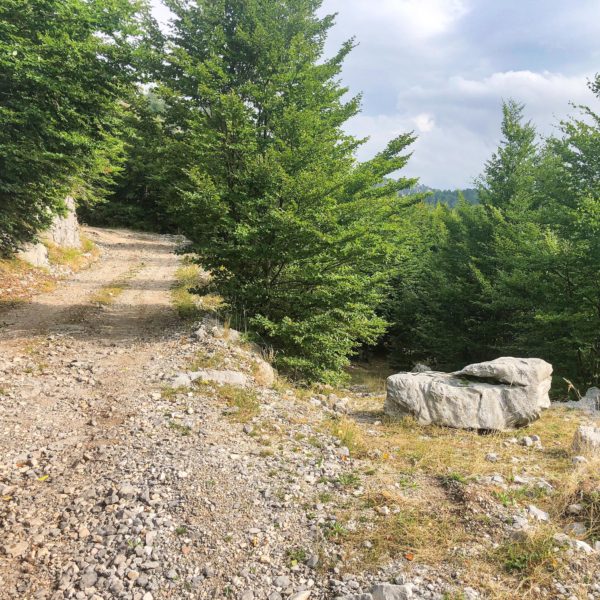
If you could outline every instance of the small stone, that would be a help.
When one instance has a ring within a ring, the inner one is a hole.
[[[297,592],[289,597],[289,600],[306,600],[310,597],[311,593],[310,589]]]
[[[177,573],[174,569],[170,569],[165,575],[167,579],[172,580],[178,579],[177,578]]]
[[[499,459],[498,454],[494,453],[488,453],[487,455],[486,453],[485,459],[486,461],[494,463],[498,462]]]
[[[132,570],[127,573],[127,577],[129,580],[134,581],[138,579],[140,575],[140,574],[138,571]]]
[[[528,436],[525,436],[519,440],[520,445],[522,445],[526,447],[530,447],[533,446],[533,442],[534,443],[532,438]]]
[[[547,522],[549,521],[549,517],[548,513],[547,513],[533,505],[529,505],[527,510],[529,515],[533,518],[540,521]]]
[[[583,510],[583,506],[580,504],[572,504],[568,506],[567,512],[570,514],[575,515],[580,514]]]
[[[564,532],[569,535],[576,537],[582,537],[586,536],[587,532],[587,528],[585,523],[579,522],[573,522],[564,527]]]
[[[396,585],[385,583],[375,585],[371,590],[371,594],[374,600],[408,600],[413,598],[413,588],[412,584]]]
[[[280,588],[287,588],[291,585],[291,581],[290,578],[284,575],[283,575],[276,577],[273,583],[275,587]]]
[[[576,550],[582,552],[586,554],[590,554],[594,552],[594,549],[587,543],[583,541],[579,540],[575,539],[577,540],[572,540],[571,543],[572,547]]]
[[[80,584],[80,589],[87,589],[93,587],[96,583],[98,579],[97,574],[93,571],[88,571],[81,577]]]
[[[319,562],[319,556],[316,554],[312,554],[308,559],[306,563],[307,567],[315,569]]]
[[[519,515],[514,515],[516,516],[513,516],[512,524],[515,529],[520,530],[525,530],[529,528],[529,523],[527,519],[526,518]]]
[[[22,541],[10,546],[4,546],[4,552],[9,556],[14,557],[18,557],[23,555],[26,553],[28,546],[27,542]]]

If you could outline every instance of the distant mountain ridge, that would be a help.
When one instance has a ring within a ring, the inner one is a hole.
[[[423,193],[430,192],[430,194],[424,201],[430,204],[435,205],[442,203],[452,208],[458,203],[459,193],[461,193],[468,204],[476,204],[479,202],[478,191],[474,188],[468,188],[452,190],[445,190],[432,188],[422,184],[419,184],[399,193],[403,196],[406,196],[417,193]]]

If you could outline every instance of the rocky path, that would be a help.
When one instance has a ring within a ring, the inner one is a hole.
[[[304,425],[302,411],[293,399],[256,385],[253,390],[261,409],[251,423],[240,422],[216,389],[206,385],[183,390],[170,389],[169,381],[201,352],[250,373],[250,354],[212,336],[192,340],[170,305],[170,292],[178,262],[173,238],[106,230],[88,231],[102,250],[102,260],[56,290],[0,317],[0,598],[127,598],[148,600],[163,598],[330,598],[361,587],[349,577],[342,581],[325,579],[318,567],[329,555],[322,532],[330,517],[317,498],[334,484],[346,461],[331,438]],[[102,306],[96,301],[99,292],[117,288],[112,303]]]

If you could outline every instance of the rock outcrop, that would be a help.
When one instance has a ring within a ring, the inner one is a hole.
[[[75,212],[76,208],[74,199],[68,196],[65,200],[65,204],[67,208],[67,213],[63,216],[57,216],[48,230],[42,236],[55,244],[62,247],[77,248],[81,248],[81,242],[78,219]]]
[[[435,424],[458,428],[484,430],[506,430],[524,426],[539,418],[541,410],[550,406],[548,393],[551,383],[552,366],[541,359],[527,359],[504,357],[492,361],[470,365],[455,373],[434,372],[402,373],[390,376],[387,381],[387,395],[384,409],[387,414],[395,417],[414,416],[420,424]]]
[[[17,258],[35,267],[49,267],[48,251],[45,245],[39,242],[37,243],[27,243],[17,254]]]
[[[67,210],[66,216],[58,216],[54,219],[50,228],[42,233],[40,237],[58,246],[68,248],[81,248],[81,242],[79,226],[75,210],[75,202],[72,197],[68,197],[64,200]],[[36,267],[50,267],[46,245],[40,242],[36,243],[28,243],[17,254],[18,258]]]

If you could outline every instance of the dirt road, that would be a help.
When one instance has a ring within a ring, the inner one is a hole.
[[[301,504],[316,495],[315,482],[325,475],[334,477],[341,465],[331,439],[324,436],[321,450],[293,440],[287,414],[299,414],[290,401],[258,386],[247,392],[262,404],[255,425],[232,422],[222,414],[226,406],[214,389],[171,390],[168,382],[202,351],[231,368],[242,369],[247,354],[218,339],[191,340],[189,327],[180,323],[169,301],[178,261],[173,238],[120,231],[91,229],[88,234],[102,250],[102,259],[51,293],[34,297],[32,302],[0,315],[0,594],[0,598],[126,598],[149,600],[161,598],[279,598],[309,589],[312,598],[329,597],[317,583],[317,516],[307,517]],[[289,559],[294,551],[304,560]],[[111,300],[99,306],[98,297]]]

